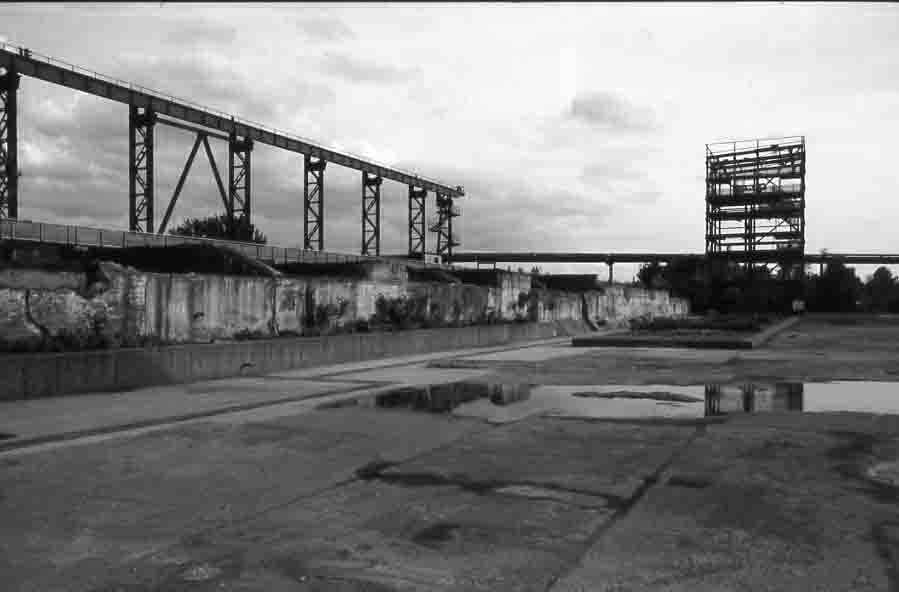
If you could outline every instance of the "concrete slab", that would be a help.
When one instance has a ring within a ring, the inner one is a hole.
[[[894,489],[885,489],[865,480],[863,469],[881,458],[896,458],[895,432],[878,433],[867,416],[803,416],[799,431],[788,426],[789,416],[754,416],[726,425],[713,426],[671,465],[659,485],[650,489],[643,500],[586,553],[580,565],[551,588],[556,592],[580,590],[676,591],[765,590],[896,590],[896,553],[899,543],[893,529],[899,518]]]
[[[261,378],[243,378],[138,390],[113,395],[105,394],[47,398],[25,401],[0,403],[0,431],[17,436],[0,442],[1,447],[18,446],[24,443],[57,439],[95,432],[114,427],[121,428],[218,412],[226,409],[243,408],[280,401],[295,400],[360,388],[360,384],[331,382],[268,380]]]
[[[4,483],[0,504],[0,570],[6,590],[97,590],[113,569],[139,557],[150,557],[185,536],[240,522],[301,501],[353,479],[355,470],[379,459],[401,461],[487,427],[480,423],[461,420],[449,422],[434,416],[405,417],[346,409],[339,413],[311,413],[262,423],[222,424],[197,424],[138,437],[0,460],[0,482]]]

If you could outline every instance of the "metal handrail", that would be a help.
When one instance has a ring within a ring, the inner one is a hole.
[[[377,262],[397,263],[396,261],[385,257],[352,254],[335,251],[319,251],[274,245],[268,245],[196,236],[164,235],[115,229],[58,224],[27,220],[0,219],[0,240],[14,240],[88,247],[124,248],[138,246],[156,246],[165,247],[186,244],[205,244],[230,248],[250,257],[263,261],[270,261],[276,264],[313,262],[320,263],[354,263]],[[411,265],[452,269],[453,265],[433,264],[415,260],[406,262]]]

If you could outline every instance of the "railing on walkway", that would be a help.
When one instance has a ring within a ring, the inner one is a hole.
[[[0,240],[8,240],[67,245],[83,247],[122,248],[145,246],[162,247],[189,244],[204,244],[229,248],[261,261],[274,264],[297,263],[343,263],[388,262],[396,263],[395,259],[383,258],[326,251],[317,251],[286,247],[198,237],[153,234],[127,231],[19,220],[0,219]],[[421,261],[409,261],[411,265],[450,268],[445,265],[428,264]]]

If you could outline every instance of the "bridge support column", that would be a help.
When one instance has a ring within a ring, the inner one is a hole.
[[[380,176],[364,172],[362,172],[362,238],[361,255],[366,256],[380,256],[380,190],[383,180]]]
[[[18,216],[18,186],[19,174],[17,158],[17,92],[19,85],[20,77],[13,68],[8,68],[0,77],[0,220],[7,218],[15,220]]]
[[[437,233],[437,254],[443,256],[447,262],[451,261],[453,247],[458,246],[459,242],[453,232],[453,218],[459,216],[459,211],[458,207],[454,206],[452,197],[438,193],[436,194],[437,208],[437,217],[430,230]]]
[[[304,161],[304,249],[321,251],[324,247],[324,211],[323,204],[324,172],[327,162],[320,158],[306,155]]]
[[[614,279],[613,272],[613,268],[614,264],[613,262],[609,262],[607,263],[608,269],[608,283],[609,285],[613,284]]]
[[[426,238],[425,207],[427,192],[428,190],[409,185],[408,206],[408,222],[409,226],[408,241],[408,257],[411,258],[423,259],[426,248]]]
[[[136,232],[154,233],[154,132],[156,120],[156,114],[153,110],[130,105],[129,112],[129,230]]]
[[[237,240],[252,241],[251,222],[251,154],[253,147],[252,139],[246,137],[240,140],[233,132],[229,139],[229,176],[227,213],[228,217],[228,230],[231,240]]]

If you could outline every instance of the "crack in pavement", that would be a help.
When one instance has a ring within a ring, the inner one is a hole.
[[[632,495],[627,498],[623,502],[608,519],[601,524],[584,542],[576,557],[572,558],[568,568],[552,577],[545,588],[545,592],[550,592],[561,579],[578,567],[586,554],[614,526],[629,514],[636,505],[648,492],[652,486],[664,481],[663,476],[674,462],[700,437],[705,434],[706,425],[701,424],[696,426],[692,434],[664,461],[648,476],[644,478],[642,483]]]

